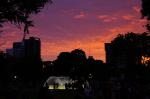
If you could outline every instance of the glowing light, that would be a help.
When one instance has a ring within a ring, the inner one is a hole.
[[[53,85],[49,85],[49,88],[47,88],[51,90],[55,88],[54,87]]]
[[[14,79],[17,79],[17,76],[14,76]]]
[[[147,66],[148,66],[148,65],[150,61],[150,57],[142,56],[142,58],[141,63]]]
[[[65,90],[65,88],[66,90],[65,85],[59,85],[56,87],[53,86],[55,85],[49,85],[49,88],[47,89],[52,90],[56,89],[59,90]]]
[[[63,90],[65,90],[65,88],[66,90],[65,85],[60,85],[59,84],[58,89]]]
[[[46,81],[43,86],[44,87],[48,86],[48,89],[51,90],[60,90],[73,89],[72,86],[67,86],[69,83],[71,85],[75,83],[77,81],[75,81],[68,77],[62,77],[64,76],[59,77],[55,76],[50,76]]]

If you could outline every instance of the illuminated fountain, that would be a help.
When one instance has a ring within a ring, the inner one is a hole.
[[[72,86],[73,85],[75,81],[74,81],[69,77],[59,76],[61,77],[51,76],[45,81],[47,82],[45,82],[43,87],[48,87],[49,90],[62,90],[69,89],[73,89]]]

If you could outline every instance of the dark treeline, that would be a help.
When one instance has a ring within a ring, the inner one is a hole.
[[[104,62],[100,60],[96,60],[91,56],[90,55],[87,59],[85,52],[83,50],[79,49],[76,49],[70,52],[61,52],[58,56],[56,60],[49,63],[49,65],[45,65],[45,69],[49,67],[51,67],[51,70],[53,70],[53,72],[48,72],[52,74],[50,75],[54,75],[61,76],[61,75],[68,76],[72,76],[73,78],[84,77],[88,77],[88,74],[94,74],[96,73],[98,69],[96,67],[100,68],[101,66],[102,68],[103,63]],[[52,66],[49,66],[50,65]]]
[[[82,49],[76,49],[70,52],[61,52],[58,56],[56,60],[52,61],[43,61],[39,58],[34,57],[33,58],[31,54],[30,57],[17,58],[8,55],[0,51],[0,67],[1,65],[0,74],[0,91],[4,99],[15,98],[19,96],[15,93],[19,93],[20,97],[26,95],[26,93],[30,93],[28,97],[36,95],[38,97],[40,93],[44,93],[39,97],[46,97],[47,89],[43,89],[43,85],[47,78],[51,76],[67,76],[73,79],[78,81],[76,88],[80,91],[77,92],[84,94],[84,88],[83,86],[87,81],[91,89],[89,97],[83,97],[84,95],[78,96],[83,98],[100,99],[98,98],[107,99],[145,99],[150,98],[150,91],[149,87],[150,83],[150,77],[149,79],[150,73],[150,37],[148,33],[137,34],[130,32],[132,33],[122,34],[118,35],[111,43],[105,43],[106,55],[106,63],[102,62],[104,61],[94,59],[92,56],[87,57],[85,53]],[[6,96],[6,98],[4,94],[11,94],[13,95]],[[25,90],[31,90],[34,92],[27,92]]]
[[[150,92],[149,88],[150,80],[149,78],[150,74],[150,38],[149,33],[135,33],[131,32],[131,33],[124,34],[120,34],[110,43],[105,45],[106,49],[106,62],[108,67],[109,65],[109,70],[111,70],[107,73],[109,74],[109,78],[108,83],[109,81],[108,87],[109,85],[110,94],[107,96],[111,96],[109,99],[113,97],[116,99],[145,99],[150,97],[149,92]]]

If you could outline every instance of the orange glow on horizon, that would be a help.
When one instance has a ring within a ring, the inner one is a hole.
[[[105,56],[104,43],[99,41],[95,42],[96,41],[87,41],[89,42],[81,41],[74,41],[70,42],[65,42],[61,45],[57,44],[58,43],[54,44],[53,44],[49,42],[42,43],[43,48],[42,51],[42,55],[45,56],[49,54],[47,53],[53,53],[58,55],[56,57],[54,54],[55,58],[56,59],[60,52],[70,52],[75,49],[79,49],[78,48],[83,50],[84,51],[85,51],[87,57],[90,56],[94,56],[95,59],[100,59],[104,61],[105,61]],[[48,59],[54,58],[52,54],[50,55],[52,56],[47,56],[47,60]]]
[[[76,3],[75,4],[70,1],[64,0],[56,0],[56,5],[48,8],[42,9],[44,10],[40,13],[34,16],[32,16],[33,21],[35,25],[34,27],[30,29],[30,35],[28,36],[33,36],[41,38],[42,45],[41,47],[41,51],[42,59],[45,60],[55,60],[59,54],[60,52],[64,52],[68,51],[69,52],[75,49],[79,48],[86,52],[87,57],[88,56],[92,56],[96,59],[102,60],[105,61],[105,54],[104,43],[108,43],[112,40],[118,35],[116,34],[123,33],[131,32],[140,33],[145,32],[145,30],[144,26],[146,22],[146,20],[142,19],[139,18],[141,17],[140,10],[140,6],[141,0],[137,0],[119,1],[120,4],[118,4],[114,1],[113,0],[109,1],[112,5],[107,7],[108,1],[104,0],[96,0],[85,2],[83,1],[85,0],[74,0]],[[0,28],[4,31],[0,36],[0,50],[5,50],[6,48],[10,48],[12,47],[12,43],[17,41],[21,41],[23,33],[21,32],[24,30],[15,29],[17,28],[13,25],[7,24],[2,28]],[[98,5],[101,4],[105,4],[107,5],[100,6]]]

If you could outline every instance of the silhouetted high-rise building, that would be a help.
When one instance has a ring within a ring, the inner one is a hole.
[[[41,42],[39,38],[31,37],[29,39],[25,39],[21,42],[14,42],[13,45],[13,54],[16,58],[20,58],[35,59],[41,59]]]
[[[29,58],[40,59],[41,59],[41,42],[39,38],[31,37],[29,39],[25,39],[24,41],[25,51],[25,57]]]

